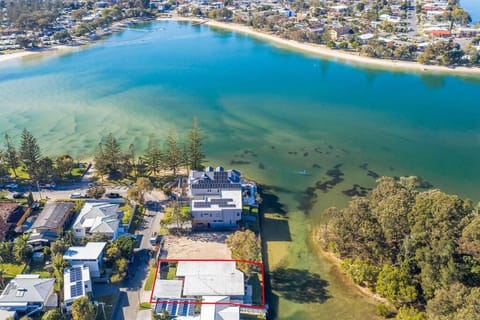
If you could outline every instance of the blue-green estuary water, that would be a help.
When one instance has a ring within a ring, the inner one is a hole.
[[[192,117],[196,116],[206,137],[206,151],[210,163],[233,167],[269,186],[273,186],[288,219],[282,225],[267,218],[265,228],[270,269],[280,266],[293,270],[289,293],[273,290],[279,301],[272,300],[280,319],[372,319],[375,306],[347,283],[327,260],[314,254],[307,243],[311,226],[320,219],[322,210],[331,205],[343,206],[349,199],[343,192],[356,184],[366,187],[374,186],[373,172],[383,175],[418,175],[443,190],[478,201],[480,187],[480,80],[437,75],[423,75],[369,70],[303,55],[239,34],[176,22],[158,22],[114,35],[105,41],[72,53],[29,58],[0,64],[0,131],[17,137],[25,126],[37,137],[45,153],[52,154],[69,153],[79,158],[90,157],[101,136],[113,132],[126,146],[133,142],[141,152],[152,138],[162,140],[173,126],[181,136],[190,128]],[[325,173],[336,166],[343,174],[342,181],[326,192],[316,190],[317,197],[306,214],[303,192],[317,182],[331,179]],[[296,286],[306,274],[326,281],[327,299],[304,299],[302,289]],[[309,176],[297,174],[301,170],[308,170]]]

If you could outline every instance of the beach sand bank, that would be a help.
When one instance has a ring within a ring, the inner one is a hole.
[[[27,57],[31,57],[37,55],[56,54],[69,52],[79,50],[82,46],[74,46],[58,45],[47,48],[32,50],[25,50],[17,51],[0,55],[0,63],[11,62],[9,61],[19,60]]]
[[[227,23],[210,20],[204,23],[211,27],[224,29],[246,34],[272,43],[284,48],[288,48],[305,53],[326,58],[330,60],[338,61],[362,67],[367,67],[384,70],[405,71],[412,71],[422,73],[469,75],[480,76],[480,68],[476,67],[449,67],[434,65],[424,65],[416,62],[412,62],[372,58],[361,56],[355,53],[350,53],[343,51],[332,49],[325,46],[309,43],[303,43],[292,40],[288,40],[277,36],[257,31],[249,27],[231,23]],[[191,21],[199,21],[195,19]]]

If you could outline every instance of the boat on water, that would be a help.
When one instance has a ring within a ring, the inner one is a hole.
[[[298,171],[298,174],[301,175],[305,176],[309,176],[311,174],[306,170],[305,169],[303,170]]]

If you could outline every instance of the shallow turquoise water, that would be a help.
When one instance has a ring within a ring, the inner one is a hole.
[[[188,23],[159,22],[123,32],[79,52],[14,61],[0,65],[0,131],[18,137],[22,128],[27,127],[37,136],[45,153],[61,154],[67,152],[79,158],[90,157],[101,136],[113,132],[126,145],[133,143],[143,151],[150,140],[162,140],[173,127],[182,135],[189,129],[192,117],[196,116],[207,138],[206,145],[209,162],[230,167],[231,160],[247,162],[234,167],[264,183],[282,188],[277,193],[280,202],[286,206],[291,241],[271,240],[272,268],[279,262],[293,269],[305,269],[318,274],[327,281],[331,298],[322,303],[307,303],[279,298],[278,314],[284,319],[370,319],[373,306],[350,288],[324,259],[314,257],[305,244],[311,222],[321,218],[322,209],[331,205],[343,205],[349,199],[341,192],[357,184],[370,188],[375,182],[360,165],[368,162],[368,169],[384,175],[418,175],[446,191],[479,201],[480,164],[480,80],[437,75],[430,76],[369,70],[299,54],[235,33],[210,29],[206,26],[191,27]],[[312,210],[307,214],[298,209],[299,194],[318,180],[327,181],[326,170],[340,164],[345,180],[326,193],[320,192]],[[307,169],[310,176],[299,175],[298,171]]]

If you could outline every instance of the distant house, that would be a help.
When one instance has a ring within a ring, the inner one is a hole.
[[[433,30],[431,31],[431,35],[432,37],[447,38],[451,36],[451,32],[448,30],[444,30],[438,29],[440,30]]]
[[[103,252],[107,242],[88,242],[85,247],[73,246],[71,247],[64,253],[63,258],[64,260],[69,262],[71,266],[86,266],[89,268],[91,277],[100,277],[103,257]]]
[[[342,37],[349,36],[353,34],[353,32],[351,28],[343,26],[344,27],[339,27],[331,28],[329,31],[330,38],[332,41],[336,41],[340,39]]]
[[[75,238],[83,238],[101,234],[115,240],[123,230],[120,226],[122,212],[118,211],[119,204],[117,204],[106,202],[86,202],[72,226]]]
[[[9,282],[0,296],[0,309],[11,311],[15,311],[18,313],[33,313],[37,311],[44,311],[58,306],[58,298],[54,291],[55,278],[40,278],[39,275],[33,274],[22,274],[17,276]]]
[[[278,10],[278,14],[279,14],[285,17],[293,17],[295,16],[295,12],[289,8],[285,7],[283,8],[282,8]]]
[[[60,235],[63,231],[65,224],[70,217],[74,206],[74,202],[48,202],[33,224],[31,230],[35,233],[43,234],[46,233],[52,233]]]
[[[5,241],[8,233],[18,222],[22,216],[24,212],[23,206],[22,206],[17,203],[0,203],[0,241]]]
[[[191,202],[190,210],[193,217],[192,222],[192,227],[196,229],[221,228],[233,228],[237,226],[242,216],[242,191],[241,176],[240,172],[233,170],[226,171],[220,165],[214,171],[212,167],[207,167],[205,171],[191,171],[189,178],[189,193],[193,198]]]
[[[88,267],[83,265],[77,265],[70,268],[64,270],[64,304],[67,312],[71,312],[71,306],[74,300],[87,295],[92,292],[92,284],[90,275],[90,271]]]
[[[357,38],[360,43],[365,44],[370,40],[374,38],[375,36],[375,35],[371,33],[367,33],[365,34],[359,35]]]

